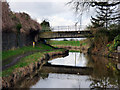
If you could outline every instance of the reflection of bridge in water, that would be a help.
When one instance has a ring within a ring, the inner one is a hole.
[[[85,75],[89,75],[93,72],[93,68],[91,67],[82,67],[72,66],[58,65],[52,65],[48,63],[42,67],[41,71],[47,73],[58,73],[71,74],[76,74]]]
[[[51,29],[52,31],[47,30],[43,30],[43,32],[40,32],[39,37],[39,38],[48,39],[64,38],[80,38],[93,37],[93,36],[89,29],[85,29],[85,27],[77,26],[73,25],[75,26],[59,26],[51,27]]]

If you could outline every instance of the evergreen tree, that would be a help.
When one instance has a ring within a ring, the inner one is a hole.
[[[42,30],[45,31],[51,31],[50,27],[50,23],[48,21],[44,20],[41,24]]]
[[[85,0],[71,0],[71,1],[67,3],[67,4],[72,6],[75,11],[79,13],[78,14],[83,12],[84,11],[89,11],[90,9],[90,7],[94,7],[99,10],[97,10],[98,16],[95,18],[93,18],[93,16],[91,21],[95,27],[103,26],[107,28],[109,24],[109,23],[113,22],[111,23],[115,22],[113,23],[117,24],[115,23],[120,24],[120,7],[119,4],[120,6],[120,1],[118,0],[113,1],[115,0],[106,0],[108,1],[100,0],[101,1],[97,0],[89,0],[89,2]],[[119,8],[119,10],[117,11],[114,10],[116,9],[112,7],[116,7]],[[99,20],[101,19],[102,21]]]
[[[96,11],[97,13],[96,18],[91,17],[91,23],[94,25],[92,26],[96,28],[99,27],[106,27],[104,28],[108,29],[108,27],[110,24],[114,24],[112,22],[114,21],[115,23],[115,20],[119,18],[116,14],[118,14],[118,11],[116,11],[116,7],[111,4],[110,4],[107,2],[100,2],[99,4],[97,3]]]

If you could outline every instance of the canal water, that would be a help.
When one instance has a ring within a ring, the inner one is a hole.
[[[61,65],[72,66],[76,66],[80,67],[78,66],[82,67],[86,67],[88,62],[88,59],[86,59],[86,55],[82,53],[76,52],[70,52],[69,55],[63,58],[60,58],[54,59],[51,61],[48,62],[54,65]]]
[[[67,57],[54,59],[48,62],[49,63],[51,63],[53,65],[63,65],[68,66],[85,67],[92,67],[94,72],[89,75],[70,74],[66,74],[48,73],[39,73],[41,74],[32,79],[34,83],[30,85],[30,88],[120,88],[120,77],[119,72],[116,68],[116,64],[112,62],[115,62],[115,60],[110,59],[102,57],[94,56],[81,53],[77,52],[70,52],[68,56]]]

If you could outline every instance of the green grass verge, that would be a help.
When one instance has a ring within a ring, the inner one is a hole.
[[[53,48],[43,44],[41,44],[37,45],[37,46],[33,48],[33,46],[25,46],[21,48],[15,49],[17,50],[13,50],[3,51],[2,54],[2,60],[5,60],[14,56],[15,56],[26,53],[27,52],[39,50],[46,50],[44,49],[49,50],[53,49]]]
[[[7,69],[2,72],[0,72],[0,76],[5,77],[6,77],[12,74],[13,71],[17,68],[28,66],[29,64],[34,63],[40,59],[45,53],[54,52],[64,51],[62,50],[64,49],[59,49],[57,50],[48,51],[38,52],[33,54],[25,57],[20,60],[17,64]]]

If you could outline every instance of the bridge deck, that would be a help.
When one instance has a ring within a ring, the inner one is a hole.
[[[93,37],[92,33],[89,31],[56,31],[50,32],[51,31],[47,32],[40,32],[39,37],[40,38],[49,39],[62,38],[80,38]]]

